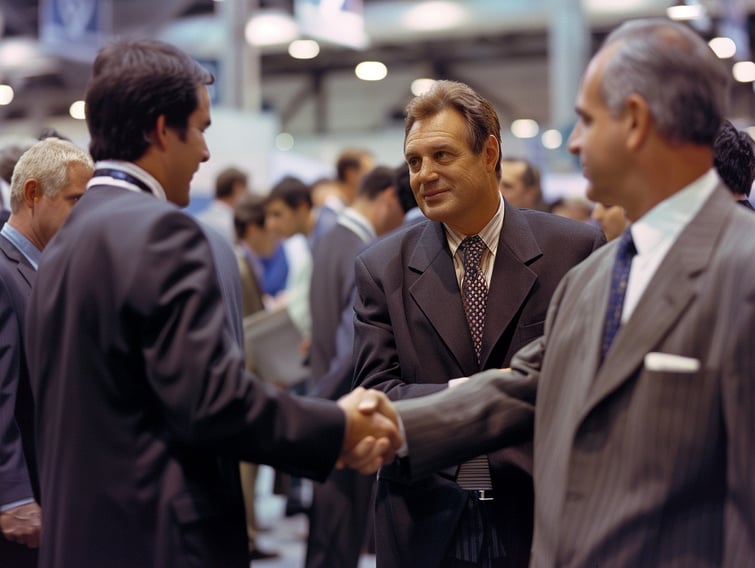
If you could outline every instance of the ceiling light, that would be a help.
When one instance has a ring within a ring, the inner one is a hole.
[[[696,20],[702,18],[705,14],[704,7],[695,0],[689,0],[689,2],[668,7],[666,11],[669,18],[673,20],[682,21]]]
[[[275,138],[275,142],[276,148],[282,151],[288,151],[292,149],[294,145],[294,139],[292,135],[286,132],[283,132],[278,134]]]
[[[560,148],[563,142],[563,137],[560,131],[556,129],[549,129],[544,131],[541,137],[541,141],[544,147],[548,149],[556,149]]]
[[[733,64],[732,73],[735,80],[743,83],[755,81],[755,64],[751,61],[743,61]]]
[[[383,79],[387,76],[387,67],[382,62],[376,61],[364,61],[355,66],[355,73],[358,78],[365,81],[379,81]]]
[[[257,46],[266,46],[289,43],[298,37],[298,27],[290,15],[282,12],[268,12],[266,13],[261,13],[251,18],[247,23],[245,29],[245,38],[249,44]]]
[[[539,133],[539,126],[536,121],[529,119],[517,119],[512,122],[511,127],[511,131],[514,136],[518,138],[533,138]]]
[[[13,88],[9,85],[5,84],[0,84],[0,105],[4,106],[11,103],[14,97],[14,92]]]
[[[319,44],[313,40],[300,40],[302,39],[293,41],[289,46],[288,51],[290,56],[296,59],[306,60],[315,58],[319,54],[320,50]]]
[[[79,120],[83,120],[86,118],[85,107],[85,101],[81,100],[77,100],[72,103],[69,108],[69,115],[73,118]]]
[[[716,37],[707,42],[718,58],[723,59],[732,58],[736,53],[736,44],[730,37]]]
[[[412,30],[442,30],[451,28],[459,25],[464,21],[466,14],[465,9],[460,5],[454,2],[446,1],[430,1],[423,2],[407,11],[401,18],[401,23],[408,28]]]
[[[419,78],[412,81],[410,88],[411,93],[415,96],[419,96],[429,91],[435,83],[435,79],[425,78]]]

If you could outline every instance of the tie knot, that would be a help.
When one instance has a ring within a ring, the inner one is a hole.
[[[622,234],[617,250],[617,258],[622,259],[628,259],[635,255],[637,252],[630,229],[628,227]]]
[[[480,268],[481,264],[482,255],[486,247],[484,241],[477,235],[472,235],[474,236],[467,237],[462,241],[459,247],[463,255],[463,264],[466,271]]]

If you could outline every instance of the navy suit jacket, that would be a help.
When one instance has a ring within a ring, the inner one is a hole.
[[[296,398],[245,373],[243,353],[229,332],[212,249],[197,222],[170,204],[143,193],[107,186],[90,187],[45,250],[29,303],[26,335],[31,385],[34,392],[42,500],[45,528],[39,563],[43,567],[109,566],[118,567],[249,566],[243,504],[238,478],[238,460],[266,463],[298,475],[324,479],[339,454],[344,432],[344,414],[330,402]]]
[[[383,390],[394,400],[418,397],[446,389],[449,379],[471,375],[482,369],[506,367],[517,350],[542,334],[549,301],[563,275],[605,242],[604,234],[592,226],[549,214],[507,206],[489,289],[480,365],[477,361],[443,224],[429,221],[420,222],[372,246],[358,258],[356,266],[357,291],[355,329],[356,385]],[[455,482],[457,466],[406,486],[398,461],[380,470],[376,508],[376,542],[379,566],[437,566],[450,542],[467,497]],[[531,467],[531,455],[527,448],[498,451],[488,455],[495,494],[495,522],[507,552],[508,566],[523,566],[528,562],[533,518]]]

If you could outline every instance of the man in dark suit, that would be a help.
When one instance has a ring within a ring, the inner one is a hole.
[[[441,391],[482,369],[506,366],[517,349],[542,334],[547,304],[563,274],[606,241],[596,228],[536,211],[523,211],[506,205],[497,187],[500,169],[499,120],[491,104],[464,84],[439,80],[427,94],[415,98],[408,106],[404,149],[412,188],[423,213],[429,218],[375,244],[358,258],[356,266],[355,385],[381,389],[394,401]],[[521,451],[494,453],[407,486],[403,481],[398,463],[382,469],[378,481],[376,508],[376,556],[379,566],[523,566],[528,562],[532,527],[532,485],[527,448]],[[481,266],[470,268],[475,277],[465,279],[466,237],[476,236],[482,241]],[[471,322],[485,322],[474,341]],[[466,286],[479,284],[482,277],[483,290]]]
[[[623,24],[608,37],[585,71],[576,105],[579,118],[569,141],[569,149],[580,156],[592,200],[623,206],[632,224],[626,233],[568,273],[551,300],[544,336],[521,350],[511,362],[512,372],[491,371],[450,392],[396,404],[404,422],[409,456],[404,471],[418,477],[469,456],[520,441],[534,423],[534,476],[536,503],[532,567],[658,566],[738,567],[755,565],[755,381],[755,351],[751,345],[755,326],[755,216],[734,202],[713,168],[713,140],[726,111],[728,72],[699,35],[684,25],[663,20],[642,20]]]
[[[48,139],[34,145],[20,157],[11,181],[12,216],[0,231],[0,343],[4,346],[0,351],[0,440],[0,505],[0,557],[2,564],[16,568],[35,566],[40,533],[39,486],[36,463],[33,426],[33,408],[23,338],[27,300],[34,281],[41,251],[63,222],[73,206],[83,194],[93,170],[93,163],[88,154],[71,143],[57,139]]]
[[[246,567],[249,560],[238,469],[238,459],[271,464],[298,474],[324,478],[339,457],[357,465],[372,463],[377,450],[399,441],[393,423],[380,415],[364,422],[357,409],[361,391],[335,402],[295,398],[246,374],[242,351],[230,334],[210,244],[197,222],[174,206],[187,205],[190,181],[199,164],[209,158],[203,132],[210,124],[209,74],[186,54],[167,44],[149,41],[123,41],[105,47],[96,58],[86,97],[91,153],[97,162],[94,176],[73,214],[46,248],[28,306],[26,338],[30,380],[34,397],[44,528],[39,564],[44,567],[119,566],[161,567],[200,566]],[[363,451],[365,435],[373,434],[379,440]]]
[[[378,237],[396,228],[401,224],[404,214],[394,183],[395,178],[393,169],[379,166],[364,174],[354,202],[340,215],[336,226],[322,236],[315,247],[310,302],[312,309],[313,330],[310,361],[313,383],[311,395],[336,400],[350,391],[353,374],[353,331],[354,263],[356,256]],[[314,485],[313,501],[309,514],[310,525],[305,566],[311,568],[356,568],[363,545],[369,517],[369,506],[374,476],[364,476],[348,470],[333,471],[324,483]]]

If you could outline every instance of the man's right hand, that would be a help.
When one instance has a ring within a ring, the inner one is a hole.
[[[339,468],[347,466],[366,474],[375,472],[380,466],[393,460],[395,453],[401,446],[402,441],[398,430],[396,414],[392,404],[381,391],[368,391],[361,387],[357,387],[350,393],[339,399],[338,404],[344,410],[346,417],[346,429],[341,456],[337,464]]]
[[[0,529],[7,540],[20,544],[25,545],[30,548],[37,548],[39,545],[41,530],[41,509],[37,503],[32,502],[1,512],[0,513]]]

